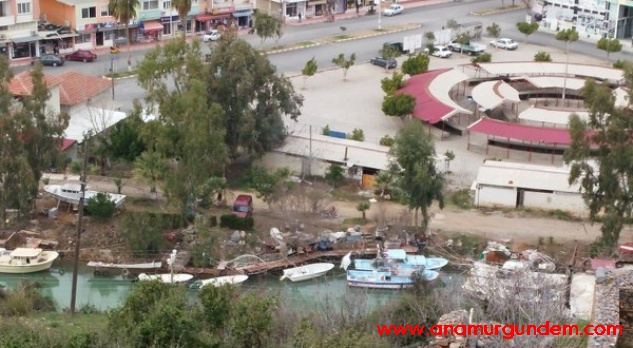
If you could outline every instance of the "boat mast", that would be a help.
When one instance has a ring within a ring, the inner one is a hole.
[[[81,194],[78,206],[78,218],[75,241],[74,261],[73,270],[72,284],[71,297],[70,310],[71,316],[75,314],[78,271],[80,244],[80,239],[82,231],[82,222],[84,210],[84,202],[87,178],[86,173],[86,168],[88,157],[88,146],[89,138],[84,137],[82,171],[80,180],[81,184]]]

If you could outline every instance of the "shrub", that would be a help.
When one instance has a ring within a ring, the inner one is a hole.
[[[345,174],[344,176],[345,171],[340,165],[336,164],[331,164],[325,174],[325,179],[330,183],[335,184],[341,181],[345,178]]]
[[[394,145],[395,139],[392,137],[388,135],[386,135],[380,139],[379,143],[380,145],[390,147]]]
[[[546,52],[542,51],[538,51],[535,55],[534,57],[534,61],[537,62],[551,62],[552,60],[550,54]]]
[[[220,227],[233,229],[240,230],[252,230],[254,226],[254,221],[253,217],[248,217],[244,218],[236,216],[232,214],[225,214],[220,217]]]
[[[487,63],[492,61],[492,57],[490,53],[483,53],[478,56],[471,59],[471,62],[474,63]]]
[[[468,209],[472,207],[473,203],[473,198],[469,189],[461,189],[454,193],[451,197],[451,202],[461,209]]]
[[[70,165],[70,170],[72,174],[79,174],[81,171],[82,167],[81,163],[77,162],[72,162],[71,167]]]
[[[103,220],[111,218],[113,216],[116,209],[114,202],[113,203],[109,194],[102,193],[98,193],[97,195],[88,199],[86,208],[86,213],[98,219],[103,219]]]
[[[211,216],[209,222],[210,220],[210,227],[216,227],[218,225],[218,221],[217,216]]]
[[[322,129],[321,134],[324,135],[329,136],[330,134],[330,129],[329,124],[325,126]]]
[[[348,138],[349,139],[357,141],[364,141],[365,139],[364,131],[361,129],[355,128],[352,132],[352,133],[347,136]]]
[[[626,61],[622,60],[617,60],[617,61],[613,63],[613,67],[617,69],[623,69],[627,63]]]

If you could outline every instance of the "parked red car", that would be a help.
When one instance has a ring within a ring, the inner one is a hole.
[[[69,61],[76,61],[91,62],[97,59],[97,55],[87,50],[81,50],[81,49],[65,56],[65,59]]]

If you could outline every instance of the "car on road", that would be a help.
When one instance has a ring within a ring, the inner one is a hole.
[[[383,11],[383,15],[388,16],[392,16],[400,14],[402,14],[404,9],[402,5],[394,4],[393,4]]]
[[[382,57],[375,57],[370,60],[371,64],[385,68],[390,69],[395,69],[398,65],[396,58],[386,59]]]
[[[34,57],[31,62],[31,66],[32,65],[39,61],[42,65],[47,66],[62,66],[64,63],[64,58],[54,54],[44,54],[39,57]]]
[[[97,59],[97,55],[92,52],[87,50],[80,49],[72,53],[65,55],[64,59],[68,61],[74,61],[91,62]]]
[[[430,55],[441,58],[448,58],[452,56],[452,52],[445,46],[441,45],[435,45],[433,50],[434,51],[430,53]],[[424,52],[429,55],[429,49],[425,47]]]
[[[504,49],[509,50],[515,50],[518,48],[518,44],[513,40],[508,38],[500,38],[490,42],[490,45],[496,48]]]
[[[204,34],[202,39],[204,43],[205,42],[212,42],[217,40],[220,38],[220,34],[219,31],[214,29],[215,30],[210,30]]]

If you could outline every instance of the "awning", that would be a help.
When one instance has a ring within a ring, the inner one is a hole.
[[[220,14],[214,15],[210,14],[206,14],[198,16],[196,18],[197,21],[205,22],[211,20],[215,20],[228,18],[232,15],[229,13],[225,14]]]
[[[32,36],[17,38],[13,38],[10,40],[14,43],[22,43],[38,41],[41,39],[38,35],[34,35]]]
[[[326,4],[328,2],[325,0],[313,0],[315,1],[310,1],[308,2],[308,6],[310,6]]]
[[[143,22],[143,28],[145,32],[152,31],[162,31],[163,29],[163,24],[159,21],[145,21],[147,22]]]
[[[233,13],[233,17],[246,17],[252,15],[253,11],[251,10],[244,10],[240,11],[237,11]]]
[[[59,34],[59,38],[61,39],[66,38],[75,37],[79,36],[79,34],[73,33],[66,33],[64,34]]]

